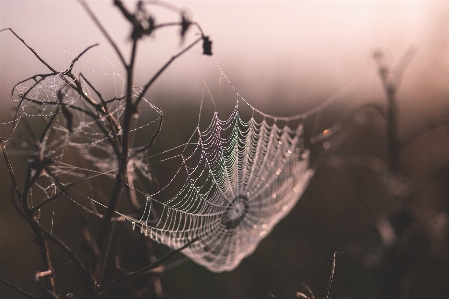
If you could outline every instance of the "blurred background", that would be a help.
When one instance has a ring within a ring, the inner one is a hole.
[[[158,152],[186,142],[195,127],[202,98],[210,105],[209,97],[203,97],[204,81],[208,84],[221,117],[228,117],[237,97],[220,73],[216,60],[241,96],[255,107],[271,115],[288,116],[307,111],[342,90],[339,100],[306,128],[307,137],[336,123],[342,128],[330,138],[331,152],[318,144],[312,148],[317,172],[296,207],[237,269],[231,272],[212,273],[178,255],[178,265],[135,282],[137,286],[150,285],[143,298],[159,298],[154,286],[160,286],[167,298],[296,298],[296,291],[303,291],[303,283],[307,284],[318,298],[325,296],[331,270],[333,253],[340,252],[331,293],[332,298],[447,298],[449,292],[445,282],[449,280],[449,216],[449,140],[447,126],[449,107],[449,2],[443,1],[172,1],[174,5],[185,9],[213,41],[213,57],[202,56],[201,45],[197,45],[170,66],[147,94],[147,98],[164,112],[164,126],[153,151]],[[74,1],[0,1],[0,29],[12,28],[56,70],[66,70],[73,58],[90,45],[100,43],[78,62],[73,73],[84,72],[107,98],[122,94],[124,81],[122,68],[113,50],[79,4]],[[392,68],[411,48],[415,53],[404,74],[397,94],[400,136],[414,136],[400,152],[401,168],[407,190],[402,207],[397,207],[386,199],[385,171],[386,167],[385,119],[374,109],[359,108],[367,104],[387,105],[373,53],[382,50]],[[32,293],[43,285],[34,282],[34,274],[41,266],[29,227],[16,215],[9,198],[10,182],[5,163],[0,162],[0,277]],[[11,101],[11,90],[18,81],[48,71],[20,41],[9,32],[1,32],[0,37],[0,134],[9,131],[16,102]],[[141,85],[171,57],[196,37],[197,30],[192,27],[182,45],[177,28],[159,31],[139,46],[136,83]],[[91,8],[125,54],[129,52],[129,27],[110,1],[88,1]],[[60,221],[57,230],[75,245],[80,221],[68,209],[61,206],[54,217]],[[76,288],[77,274],[72,268],[60,294],[73,293],[77,299],[83,296]],[[378,223],[389,223],[396,233],[396,244],[386,246],[382,236],[382,226]],[[105,294],[104,298],[129,298],[133,287],[129,286]],[[140,239],[124,228],[118,229],[124,244],[138,243]],[[177,16],[164,10],[154,9],[156,21],[177,20]],[[23,177],[19,167],[28,157],[11,152],[18,177]],[[20,296],[1,284],[0,298],[14,298]],[[62,268],[68,266],[62,254],[55,253],[55,264]],[[168,249],[156,245],[153,252],[159,257]],[[139,257],[129,261],[134,269],[139,269]],[[136,255],[133,251],[126,253],[117,245],[116,251],[126,256]],[[124,1],[131,9],[134,1]]]

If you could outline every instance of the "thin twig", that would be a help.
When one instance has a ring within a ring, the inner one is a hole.
[[[92,118],[108,140],[110,140],[112,146],[116,154],[119,155],[120,151],[115,142],[113,142],[112,138],[109,133],[109,131],[103,126],[101,121],[101,117],[95,114],[91,111],[75,106],[70,106],[70,108],[84,113]],[[38,101],[28,98],[23,98],[26,100],[33,103],[40,105],[47,104],[56,105],[60,105],[69,106],[67,103],[49,102],[42,102]]]
[[[89,16],[93,21],[114,49],[120,60],[123,66],[126,68],[126,62],[124,59],[122,54],[118,48],[118,47],[106,30],[97,18],[86,2],[83,0],[77,0],[83,7]]]
[[[88,47],[77,56],[73,59],[68,70],[65,71],[65,73],[71,73],[72,69],[73,69],[74,65],[82,56],[83,55],[89,50],[94,47],[98,46],[100,44],[98,43],[95,44]]]
[[[1,282],[12,289],[24,296],[28,298],[34,299],[38,299],[36,297],[31,294],[25,292],[15,285],[11,284],[3,279],[1,278],[0,277],[0,282]]]
[[[87,293],[92,293],[96,285],[95,279],[89,269],[84,266],[80,259],[76,256],[75,252],[70,249],[63,241],[49,232],[38,223],[37,223],[40,229],[45,236],[60,248],[64,252],[68,255],[70,259],[81,271],[85,281],[88,285],[83,284],[84,288],[86,289]]]
[[[189,45],[189,46],[185,48],[181,51],[175,55],[170,58],[165,64],[144,86],[135,102],[136,107],[139,104],[143,97],[146,92],[149,88],[154,82],[163,72],[172,62],[186,52],[204,38],[200,37]]]
[[[40,74],[34,75],[30,77],[20,81],[14,85],[11,91],[11,97],[13,96],[15,88],[19,85],[25,82],[30,80],[34,80],[35,83],[34,86],[30,87],[29,90],[33,88],[34,87],[36,83],[38,83],[43,79],[47,77],[56,75],[58,73],[51,73],[47,74]],[[37,78],[40,77],[39,79]],[[20,105],[19,106],[20,108]]]
[[[180,248],[172,251],[160,259],[153,263],[134,272],[127,273],[120,277],[116,279],[110,281],[104,284],[97,289],[97,293],[99,294],[111,287],[117,285],[126,281],[132,278],[145,274],[151,270],[156,268],[163,264],[166,261],[200,239],[197,237],[190,241]]]
[[[61,195],[65,195],[66,192],[77,183],[81,181],[83,181],[86,179],[81,179],[72,182],[67,186],[65,187],[59,192],[53,196],[44,200],[30,210],[32,211],[30,212],[34,213],[45,205],[61,196]]]
[[[40,139],[39,141],[41,145],[42,144],[44,140],[48,135],[47,134],[52,126],[53,123],[57,116],[58,116],[59,110],[56,110],[56,111],[50,120],[46,125],[46,126],[43,131]]]
[[[42,232],[45,234],[46,238],[47,238],[57,245],[62,251],[66,253],[76,266],[83,272],[87,272],[88,270],[81,261],[71,249],[60,239],[48,231],[39,224],[38,224]]]
[[[26,99],[28,100],[27,96],[30,91],[42,81],[47,77],[54,75],[55,74],[48,74],[46,75],[42,75],[40,79],[35,82],[24,94],[19,95],[20,99],[20,101],[17,107],[13,121],[13,128],[11,132],[13,131],[16,126],[17,118],[18,118],[18,114],[22,105],[23,101]],[[13,96],[14,89],[16,88],[19,83],[17,83],[12,90],[11,96],[12,94]],[[34,79],[36,77],[32,76],[34,77],[29,78],[21,82],[24,82],[30,79]]]
[[[119,131],[119,126],[120,126],[116,118],[112,117],[110,113],[108,108],[107,103],[103,98],[101,94],[90,82],[82,73],[80,73],[80,77],[88,84],[97,95],[102,103],[101,107],[105,110],[104,111],[98,110],[105,115],[108,121],[110,129],[112,133],[114,142],[117,146],[120,146],[121,141],[117,134],[118,129]],[[118,154],[122,151],[120,147],[119,150],[115,153]]]
[[[40,249],[40,253],[43,265],[46,270],[53,270],[48,245],[37,220],[31,211],[28,202],[28,195],[32,187],[39,177],[46,164],[49,160],[43,156],[43,149],[39,149],[39,154],[35,158],[34,163],[29,165],[35,167],[35,174],[31,176],[31,167],[28,167],[27,177],[25,182],[24,188],[19,197],[21,203],[22,213],[36,237],[35,239]],[[47,290],[56,291],[54,275],[46,277]],[[40,143],[42,143],[57,114],[57,112],[48,123],[41,136]],[[4,156],[6,152],[6,149],[4,149]]]
[[[32,48],[18,35],[10,28],[6,28],[1,30],[0,31],[0,32],[8,30],[10,31],[24,44],[36,57],[40,61],[51,71],[54,73],[56,73],[58,72],[54,69],[44,60],[37,54],[33,48]]]
[[[18,198],[21,198],[22,196],[22,192],[18,183],[12,166],[8,156],[7,151],[2,138],[0,138],[0,145],[2,149],[4,159],[6,163],[8,171]]]
[[[104,103],[105,102],[101,94],[90,82],[82,73],[79,73],[79,75],[89,86],[97,95],[102,103]],[[100,111],[102,110],[98,111],[102,113],[102,114],[106,114],[108,112],[104,111]],[[99,104],[95,104],[97,105],[96,106],[101,107],[103,106]]]
[[[18,195],[15,192],[14,184],[11,184],[10,197],[13,207],[19,215],[20,216],[26,220],[26,216],[24,215],[23,211],[20,206],[18,202],[15,199],[15,195]]]
[[[162,125],[163,121],[163,115],[161,115],[160,118],[160,120],[158,128],[154,134],[153,133],[152,138],[148,144],[136,150],[132,156],[130,157],[134,157],[143,152],[149,149],[154,143],[161,130]]]
[[[100,249],[101,250],[109,225],[110,222],[115,209],[115,204],[117,200],[121,195],[124,183],[124,178],[120,171],[119,172],[116,176],[116,180],[114,189],[112,193],[110,201],[106,211],[103,217],[103,220],[100,228],[100,232],[98,234],[96,240],[97,244]]]
[[[101,267],[100,273],[98,279],[98,283],[100,284],[102,283],[106,268],[107,261],[108,259],[111,246],[114,232],[117,221],[113,221],[110,234],[107,242],[106,249],[104,254],[103,263]]]

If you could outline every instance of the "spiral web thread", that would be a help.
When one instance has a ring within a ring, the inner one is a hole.
[[[267,236],[277,222],[281,219],[292,209],[302,193],[313,173],[308,167],[309,151],[304,148],[301,141],[302,126],[292,129],[287,127],[279,128],[276,124],[270,125],[264,120],[258,123],[252,118],[246,122],[239,116],[237,105],[230,117],[221,121],[215,113],[209,127],[203,131],[197,128],[193,137],[198,139],[192,152],[182,152],[181,157],[182,163],[175,176],[187,177],[177,193],[169,200],[163,200],[165,188],[149,197],[147,216],[139,220],[131,219],[134,225],[138,225],[143,233],[153,239],[174,248],[178,248],[195,237],[200,237],[201,242],[196,243],[182,252],[193,260],[213,271],[217,272],[235,269],[242,259],[252,253],[263,238]],[[155,226],[146,224],[152,207],[162,211]]]
[[[304,146],[302,120],[323,109],[336,99],[337,94],[311,111],[288,118],[276,118],[263,113],[246,102],[234,89],[239,99],[228,119],[220,119],[216,110],[207,128],[201,130],[199,124],[186,143],[156,155],[145,152],[140,153],[137,147],[132,148],[128,165],[129,187],[137,194],[141,208],[140,214],[133,213],[122,206],[118,208],[114,220],[129,221],[132,227],[154,240],[173,248],[178,248],[196,238],[200,239],[182,252],[196,262],[215,272],[229,271],[237,267],[241,261],[255,250],[261,240],[266,237],[277,223],[291,211],[307,186],[314,172],[309,167],[309,150]],[[33,101],[21,101],[14,124],[14,131],[25,119],[30,123],[34,117],[47,119],[58,113],[52,126],[38,147],[38,151],[51,158],[53,162],[50,166],[52,173],[34,184],[45,200],[61,191],[61,184],[56,184],[56,180],[66,186],[77,180],[92,181],[100,177],[114,178],[117,173],[117,163],[114,152],[105,134],[97,128],[98,122],[106,122],[105,116],[96,121],[89,118],[84,111],[91,109],[76,95],[68,91],[63,72],[37,80],[28,80],[16,86],[13,99],[28,91],[27,97]],[[106,205],[83,188],[76,185],[63,195],[89,212],[100,216]],[[173,177],[156,191],[140,186],[154,183],[151,168],[151,163],[176,165]],[[148,126],[158,125],[162,112],[145,99],[142,103],[150,108],[154,115],[146,123],[135,128],[136,132]],[[60,110],[59,90],[65,92],[62,101],[74,115],[71,133]],[[109,112],[118,119],[124,112],[124,100],[117,99],[109,105]],[[240,113],[239,105],[247,105],[252,111],[252,116],[245,120]],[[87,94],[92,95],[88,86],[84,85]],[[221,73],[229,83],[233,87],[220,68]]]

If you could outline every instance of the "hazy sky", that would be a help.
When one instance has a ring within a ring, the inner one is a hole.
[[[383,49],[391,61],[396,62],[411,46],[418,51],[408,74],[410,83],[430,75],[437,89],[443,86],[449,75],[449,2],[407,1],[171,1],[177,6],[188,9],[192,18],[200,23],[205,33],[211,36],[215,57],[242,95],[252,101],[268,101],[276,95],[280,101],[292,101],[299,97],[313,98],[315,94],[319,97],[336,91],[346,84],[367,73],[375,73],[372,53],[377,49]],[[102,66],[109,72],[120,71],[120,67],[113,52],[96,27],[76,1],[10,1],[0,0],[0,28],[11,27],[56,68],[62,70],[66,68],[73,57],[89,45],[100,42],[101,47],[91,52],[79,65],[80,71],[87,72]],[[23,78],[46,70],[36,60],[29,51],[6,31],[0,34],[0,76],[1,102],[5,101],[12,85]],[[200,86],[206,73],[204,64],[211,64],[212,59],[201,56],[201,46],[198,45],[171,68],[161,79],[160,86],[165,83],[193,92]],[[179,39],[171,31],[159,32],[139,49],[139,68],[138,79],[143,80],[179,49]],[[129,28],[110,1],[88,1],[98,17],[123,50],[129,46]],[[157,10],[154,14],[157,20],[178,17]],[[195,37],[196,29],[189,32],[191,41]],[[120,88],[120,79],[114,83]],[[132,7],[133,1],[125,1]]]

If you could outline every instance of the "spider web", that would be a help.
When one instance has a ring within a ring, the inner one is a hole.
[[[214,272],[229,271],[237,267],[241,261],[255,250],[262,239],[267,237],[276,224],[291,211],[305,190],[314,172],[310,167],[310,152],[304,141],[304,119],[321,111],[333,102],[338,96],[334,96],[319,106],[305,113],[291,117],[274,117],[260,111],[248,103],[234,88],[219,66],[220,73],[232,88],[237,98],[236,105],[228,118],[221,119],[215,110],[207,127],[200,128],[199,122],[187,142],[157,154],[147,151],[140,152],[140,146],[132,147],[128,167],[128,188],[135,196],[131,198],[131,205],[121,202],[113,220],[129,221],[132,227],[151,239],[176,249],[198,237],[197,241],[182,252],[195,262]],[[50,118],[55,117],[53,124],[44,137],[36,143],[37,152],[51,158],[50,172],[37,182],[33,198],[49,199],[60,191],[67,198],[90,213],[101,217],[107,202],[95,197],[93,192],[87,191],[101,178],[114,179],[117,172],[118,164],[108,136],[98,128],[98,124],[107,122],[105,115],[94,121],[86,111],[94,113],[88,105],[66,87],[68,78],[62,72],[51,76],[33,78],[17,85],[13,92],[13,98],[20,98],[26,93],[27,101],[18,100],[19,106],[13,125],[15,134],[20,123],[33,127],[44,126]],[[145,99],[143,103],[151,112],[145,122],[135,127],[133,133],[150,127],[155,131],[163,112]],[[158,188],[151,169],[154,163],[159,164],[159,169],[171,169],[172,175],[165,184]],[[125,102],[117,96],[110,104],[110,113],[118,119],[124,114]],[[74,115],[70,128],[60,109],[62,104],[66,105]],[[63,188],[79,181],[88,182],[87,185],[74,185],[66,193]],[[241,104],[251,111],[251,117],[243,117]],[[82,86],[91,97],[96,96],[86,83]],[[63,97],[57,94],[63,90]],[[138,94],[139,88],[133,91]]]

